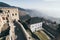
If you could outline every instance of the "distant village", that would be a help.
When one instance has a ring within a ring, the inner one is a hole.
[[[0,39],[3,40],[58,40],[60,39],[60,24],[58,24],[55,22],[53,22],[50,20],[45,19],[41,17],[42,18],[38,17],[32,17],[27,14],[23,14],[26,12],[20,10],[16,7],[0,7]],[[20,38],[22,35],[22,38],[20,39]],[[20,30],[21,30],[21,31],[20,32]],[[22,31],[23,31],[23,32],[22,33]],[[25,37],[23,37],[23,36],[24,36]],[[20,34],[21,34],[21,35],[20,35]]]

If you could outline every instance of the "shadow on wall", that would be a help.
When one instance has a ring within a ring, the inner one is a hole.
[[[9,26],[6,30],[1,32],[0,37],[3,37],[8,35],[9,33],[10,28]]]

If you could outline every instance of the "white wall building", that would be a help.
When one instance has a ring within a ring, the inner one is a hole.
[[[42,22],[38,22],[40,23],[35,23],[30,25],[30,28],[32,32],[39,31],[37,30],[42,30]]]
[[[43,23],[39,17],[33,17],[27,21],[28,27],[28,29],[29,27],[32,32],[33,32],[41,30],[43,30],[42,25]]]

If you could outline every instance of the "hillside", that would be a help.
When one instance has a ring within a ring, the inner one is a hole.
[[[28,14],[32,17],[40,17],[41,19],[41,17],[47,20],[49,20],[53,22],[55,22],[56,21],[59,25],[60,21],[60,18],[56,18],[49,16],[48,15],[43,13],[36,10],[32,10],[29,9],[25,11],[29,13]]]
[[[0,7],[9,7],[11,6],[5,3],[1,2],[0,2]]]
[[[50,20],[54,22],[55,21],[58,23],[60,23],[60,18],[54,18],[47,15],[39,11],[30,9],[26,9],[18,7],[16,7],[20,10],[19,11],[20,16],[23,16],[28,15],[32,17],[40,17],[41,18],[42,17],[48,20]],[[16,6],[11,6],[5,3],[1,2],[0,3],[0,7],[14,7]]]

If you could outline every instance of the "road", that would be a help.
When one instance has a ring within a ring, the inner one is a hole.
[[[16,25],[15,30],[15,34],[17,35],[17,39],[15,40],[27,40],[23,31],[19,24],[16,22],[14,22],[15,27]]]

